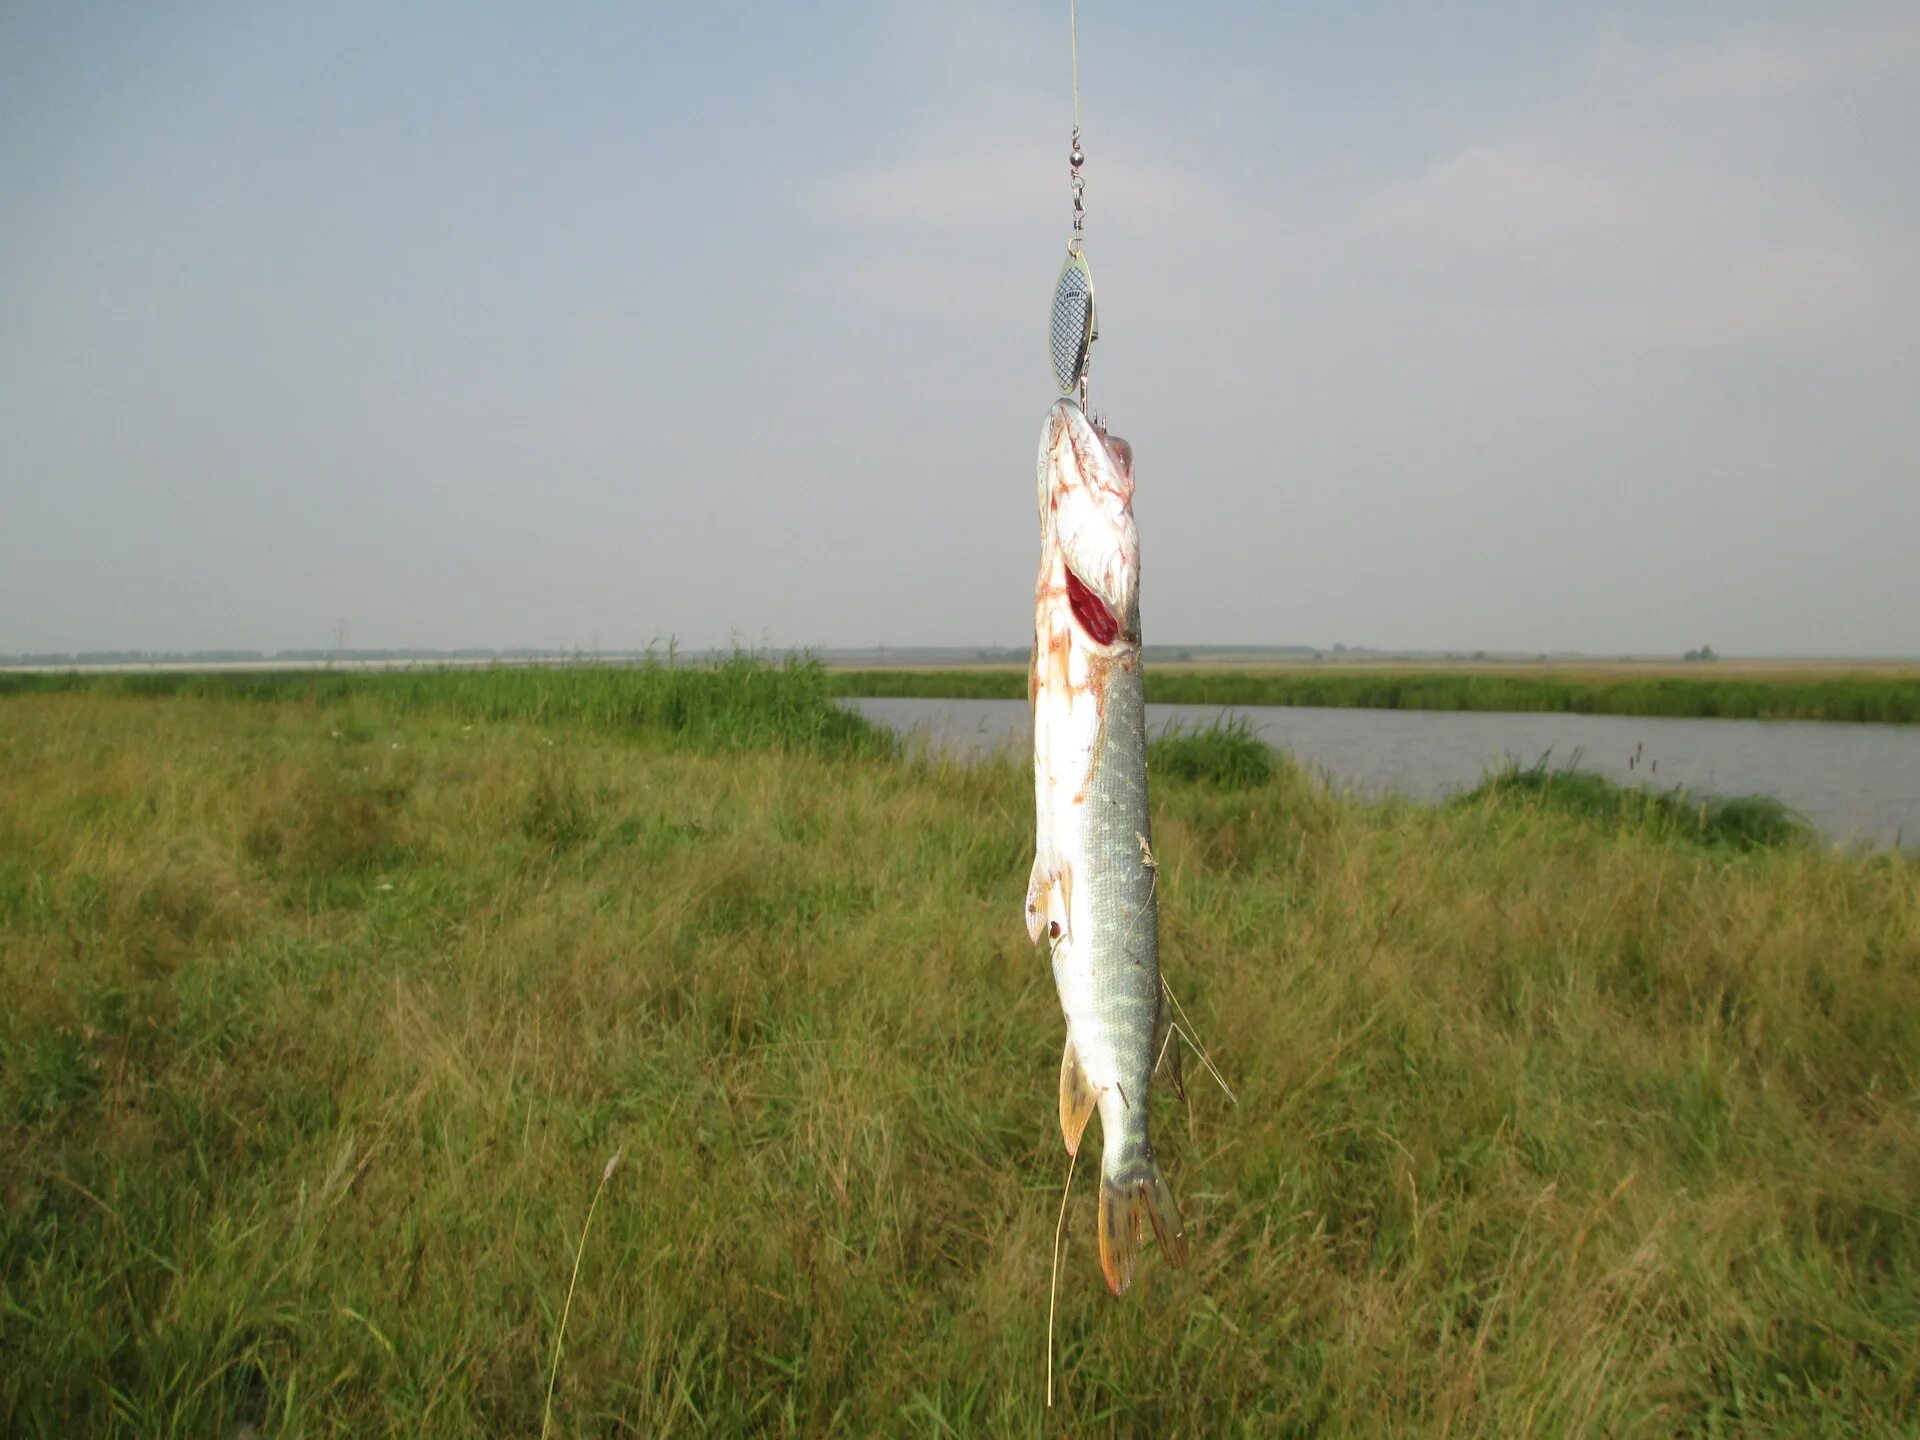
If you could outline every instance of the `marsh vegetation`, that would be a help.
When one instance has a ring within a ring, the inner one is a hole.
[[[1783,719],[1902,724],[1920,723],[1920,675],[1910,669],[1827,671],[1813,667],[1707,676],[1636,672],[1629,666],[1561,672],[1506,667],[1495,670],[1455,666],[1428,669],[1362,666],[1204,668],[1148,665],[1146,695],[1152,703],[1252,706],[1293,706],[1444,711],[1494,711],[1742,719]],[[1026,695],[1024,669],[983,667],[963,670],[870,669],[838,671],[831,676],[835,692],[844,696],[1015,700]]]
[[[14,687],[0,705],[0,1428],[16,1434],[536,1434],[575,1246],[608,1157],[622,1153],[585,1246],[554,1398],[557,1434],[1888,1434],[1920,1420],[1920,863],[1822,850],[1785,825],[1694,825],[1687,809],[1515,773],[1441,808],[1335,797],[1244,735],[1184,735],[1154,752],[1165,971],[1241,1097],[1234,1110],[1193,1074],[1184,1106],[1164,1096],[1157,1129],[1194,1241],[1190,1272],[1148,1258],[1124,1302],[1106,1295],[1092,1252],[1090,1188],[1071,1203],[1058,1328],[1060,1407],[1041,1411],[1049,1247],[1065,1169],[1053,1101],[1062,1029],[1047,969],[1018,918],[1031,844],[1031,782],[1019,762],[918,760],[833,706],[821,671],[740,664],[712,675],[536,674]]]

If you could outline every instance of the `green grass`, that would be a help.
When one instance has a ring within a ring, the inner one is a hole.
[[[836,706],[827,670],[815,660],[796,658],[775,666],[742,651],[716,665],[680,666],[653,660],[634,666],[427,668],[365,673],[323,671],[96,673],[0,673],[0,701],[10,696],[79,693],[159,699],[187,698],[271,703],[350,713],[349,724],[377,715],[439,714],[486,722],[577,723],[617,730],[665,734],[692,748],[711,750],[778,748],[819,753],[885,755],[896,749],[891,737]]]
[[[1058,1324],[1060,1405],[1042,1410],[1049,1248],[1065,1170],[1053,1097],[1063,1031],[1047,970],[1017,916],[1031,847],[1031,778],[1016,759],[947,767],[808,719],[816,675],[737,677],[735,717],[766,742],[743,746],[705,722],[645,723],[603,676],[460,681],[456,701],[374,677],[338,689],[14,692],[0,704],[0,1427],[19,1435],[536,1435],[577,1246],[609,1156],[622,1152],[585,1241],[554,1393],[554,1434],[1884,1436],[1920,1427],[1920,862],[1788,844],[1746,849],[1679,833],[1679,819],[1572,801],[1560,781],[1495,784],[1456,806],[1371,805],[1326,793],[1284,762],[1242,784],[1220,739],[1155,751],[1154,813],[1166,973],[1241,1097],[1233,1110],[1189,1067],[1189,1101],[1158,1096],[1156,1135],[1194,1241],[1190,1272],[1148,1259],[1124,1301],[1100,1285],[1084,1173],[1070,1207]]]
[[[1456,805],[1553,812],[1582,818],[1605,825],[1641,828],[1663,838],[1744,851],[1807,844],[1815,838],[1812,826],[1783,803],[1765,796],[1723,797],[1695,796],[1680,788],[1661,790],[1622,786],[1596,774],[1573,767],[1550,769],[1545,758],[1529,767],[1512,764],[1486,777],[1481,783],[1455,800]]]
[[[1174,781],[1240,788],[1263,786],[1274,778],[1282,762],[1280,755],[1254,732],[1249,722],[1232,718],[1206,727],[1170,727],[1148,743],[1149,775]]]
[[[1146,673],[1147,700],[1159,703],[1404,709],[1409,710],[1542,712],[1748,719],[1786,719],[1920,724],[1920,676],[1859,674],[1830,678],[1649,676],[1500,674],[1458,670],[1329,669],[1324,671],[1243,669],[1225,670],[1149,666]],[[833,672],[830,679],[834,692],[844,696],[1015,699],[1026,697],[1025,671],[1004,668],[948,671],[874,670]]]

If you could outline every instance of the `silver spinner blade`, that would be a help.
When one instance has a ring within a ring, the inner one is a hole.
[[[1077,392],[1088,366],[1090,346],[1097,335],[1091,274],[1084,256],[1076,251],[1070,252],[1059,276],[1051,305],[1050,336],[1052,361],[1057,385],[1063,395]]]

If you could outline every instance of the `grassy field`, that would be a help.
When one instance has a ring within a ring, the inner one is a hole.
[[[1820,720],[1877,723],[1920,723],[1920,673],[1911,668],[1731,667],[1727,670],[1623,665],[1552,669],[1513,666],[1418,668],[1354,664],[1299,667],[1148,665],[1147,696],[1153,702],[1251,706],[1313,706],[1458,711],[1560,712],[1677,717]],[[919,670],[903,668],[835,671],[830,678],[837,695],[1020,699],[1026,696],[1025,667]]]
[[[640,732],[681,745],[710,750],[803,749],[814,753],[888,755],[895,751],[890,739],[831,703],[830,677],[821,666],[801,659],[777,666],[740,652],[723,664],[680,668],[660,663],[617,667],[429,668],[350,673],[325,670],[214,672],[181,669],[142,673],[0,672],[0,701],[12,696],[78,694],[94,697],[189,698],[254,702],[282,701],[312,707],[355,706],[392,713],[425,713],[483,722],[572,723],[614,732]]]
[[[1046,967],[1019,922],[1031,835],[1029,779],[1014,762],[948,769],[832,717],[819,671],[738,666],[711,676],[311,677],[305,684],[17,687],[0,700],[0,1422],[12,1435],[539,1435],[560,1318],[580,1255],[553,1400],[553,1434],[1882,1436],[1920,1427],[1920,861],[1828,853],[1786,828],[1691,821],[1692,810],[1519,771],[1439,809],[1332,798],[1242,735],[1186,735],[1154,757],[1165,969],[1241,1101],[1233,1109],[1189,1067],[1189,1098],[1159,1097],[1158,1136],[1195,1248],[1187,1273],[1147,1257],[1133,1293],[1116,1303],[1100,1285],[1084,1174],[1071,1204],[1057,1325],[1059,1404],[1043,1409],[1049,1251],[1065,1173],[1053,1099],[1062,1030]]]

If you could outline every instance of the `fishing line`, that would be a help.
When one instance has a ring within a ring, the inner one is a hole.
[[[1080,124],[1077,47],[1077,0],[1070,0],[1070,43],[1072,78],[1073,121],[1075,142],[1075,150],[1079,148],[1077,143]]]
[[[1098,337],[1091,274],[1081,248],[1085,221],[1084,178],[1081,171],[1086,159],[1081,140],[1077,47],[1077,0],[1069,0],[1073,123],[1070,137],[1069,168],[1072,220],[1065,261],[1057,281],[1050,314],[1050,346],[1056,385],[1062,395],[1076,396],[1085,410],[1091,344]]]
[[[1070,1161],[1061,1203],[1052,1250],[1052,1273],[1050,1281],[1047,1346],[1046,1404],[1049,1409],[1053,1406],[1053,1369],[1055,1314],[1061,1243],[1064,1232],[1064,1224],[1074,1171],[1077,1165],[1077,1148],[1070,1155]]]

